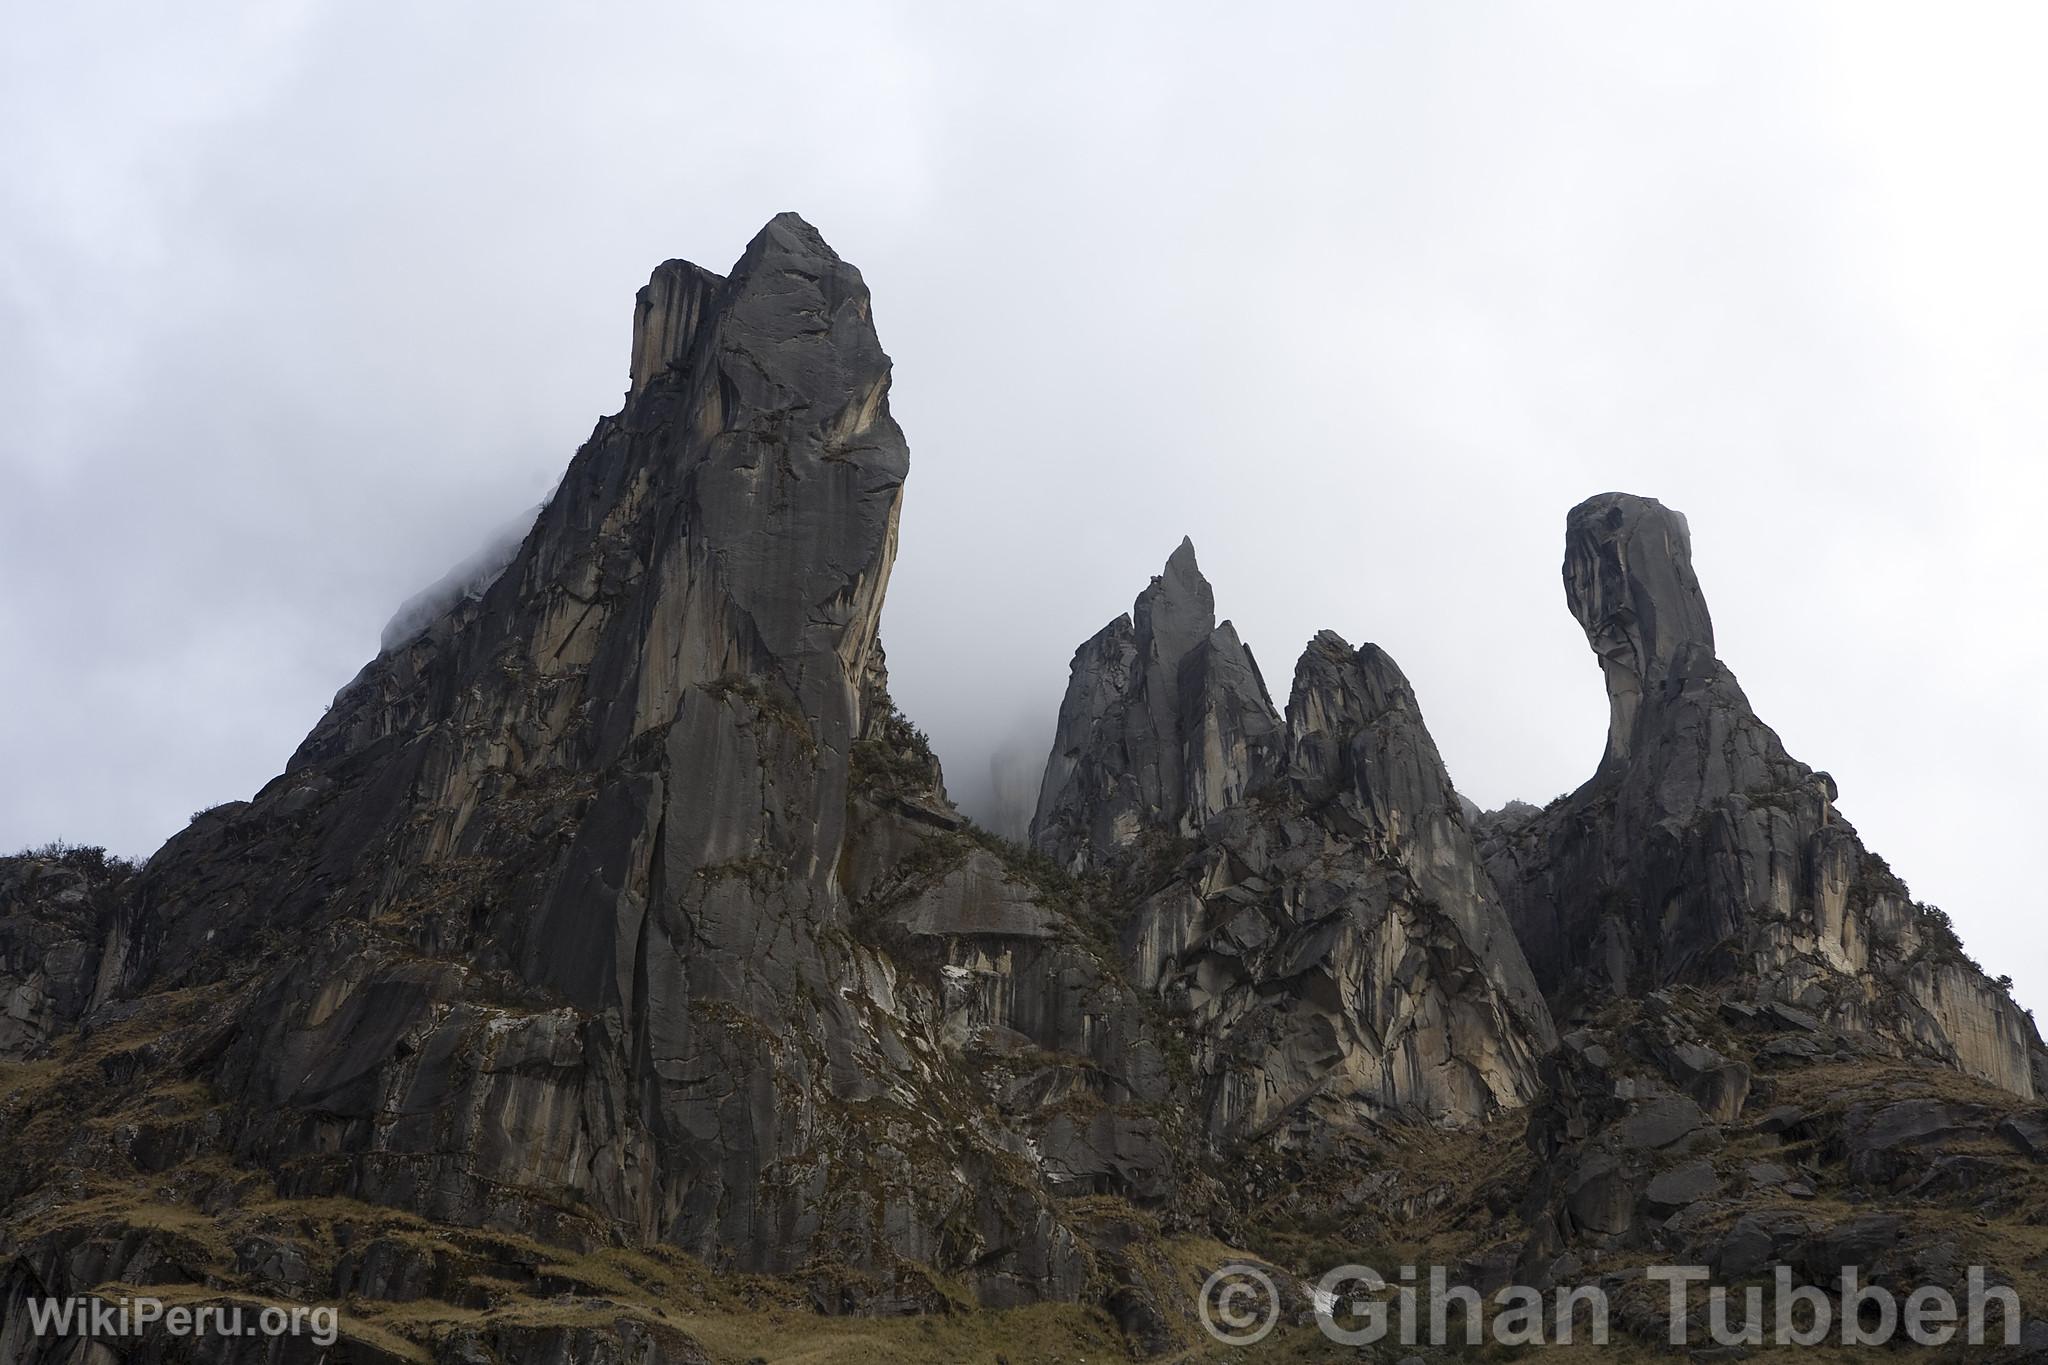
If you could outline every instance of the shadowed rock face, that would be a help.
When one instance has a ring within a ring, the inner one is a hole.
[[[1214,624],[1213,596],[1184,541],[1134,607],[1077,651],[1035,822],[1037,846],[1068,867],[1105,876],[1134,901],[1123,923],[1125,959],[1136,987],[1158,994],[1193,1032],[1209,1137],[1222,1144],[1315,1114],[1342,1122],[1389,1109],[1460,1123],[1521,1102],[1533,1092],[1535,1057],[1552,1041],[1548,1014],[1479,859],[1455,794],[1403,675],[1375,646],[1354,651],[1333,633],[1319,635],[1300,660],[1284,721],[1274,710],[1256,665],[1229,623]]]
[[[1686,519],[1651,499],[1612,492],[1586,501],[1569,514],[1563,575],[1568,603],[1601,664],[1612,709],[1606,751],[1594,779],[1550,810],[1501,812],[1482,823],[1486,856],[1533,968],[1555,1004],[1637,993],[1679,981],[1752,983],[1757,996],[1810,1008],[1838,1027],[1883,1035],[1897,1045],[1933,1053],[2024,1096],[2033,1092],[2034,1029],[2007,996],[1964,958],[1944,919],[1918,905],[1836,810],[1833,779],[1794,760],[1750,707],[1734,676],[1715,654],[1711,621],[1691,563]]]
[[[133,868],[105,857],[102,850],[51,848],[0,860],[0,1063],[39,1054],[114,995],[120,967],[128,952],[133,915],[127,892]]]

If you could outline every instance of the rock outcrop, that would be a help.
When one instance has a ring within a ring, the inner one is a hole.
[[[1458,801],[1405,678],[1384,652],[1320,634],[1301,657],[1284,719],[1276,713],[1257,665],[1229,622],[1215,622],[1213,594],[1185,540],[1133,607],[1077,650],[1033,828],[1039,849],[1074,870],[1104,877],[1131,900],[1120,930],[1133,985],[1159,996],[1190,1031],[1210,1141],[1228,1145],[1316,1112],[1345,1119],[1392,1112],[1469,1123],[1535,1093],[1535,1060],[1553,1039],[1547,1011],[1482,866]]]
[[[1567,600],[1600,662],[1611,707],[1606,753],[1588,784],[1540,813],[1524,807],[1482,821],[1486,858],[1538,980],[1563,1014],[1582,1004],[1681,983],[1739,983],[1758,1001],[1778,1001],[1814,1012],[1832,1026],[1892,1039],[1898,1046],[1934,1055],[2023,1096],[2032,1094],[2039,1040],[2029,1019],[1963,953],[1944,917],[1918,904],[1836,809],[1834,780],[1791,758],[1716,653],[1711,619],[1692,565],[1685,517],[1650,499],[1615,493],[1592,498],[1570,512],[1563,574]]]

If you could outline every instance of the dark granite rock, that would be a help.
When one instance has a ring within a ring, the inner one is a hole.
[[[2048,1161],[2048,1111],[2008,1116],[1996,1125],[1996,1134],[2019,1152],[2036,1162]]]
[[[1866,1103],[1851,1106],[1843,1116],[1841,1140],[1850,1174],[1857,1180],[1876,1185],[1889,1185],[1927,1162],[1929,1154],[1952,1142],[1980,1140],[1990,1132],[1998,1115],[1984,1106],[1952,1103],[1930,1098],[1916,1098],[1880,1106]]]
[[[1712,1269],[1722,1282],[1734,1282],[1754,1277],[1773,1263],[1790,1263],[1795,1254],[1822,1227],[1819,1222],[1803,1214],[1787,1210],[1770,1210],[1744,1214],[1733,1226],[1711,1258]]]
[[[1579,1164],[1565,1183],[1564,1209],[1576,1231],[1615,1239],[1625,1235],[1634,1221],[1635,1185],[1626,1166],[1617,1159],[1603,1154],[1594,1156]]]
[[[1778,1105],[1768,1110],[1757,1123],[1758,1131],[1768,1134],[1788,1133],[1800,1127],[1809,1117],[1805,1110],[1795,1105]]]
[[[25,1060],[40,1055],[54,1038],[78,1026],[91,1012],[113,1000],[124,979],[134,930],[134,867],[107,857],[102,849],[55,846],[0,860],[0,1060]]]
[[[1383,651],[1318,634],[1298,661],[1283,713],[1183,542],[1132,608],[1077,651],[1027,850],[977,831],[952,804],[929,744],[891,703],[879,624],[908,459],[863,281],[803,220],[784,214],[759,233],[729,276],[671,260],[637,297],[624,406],[598,423],[548,504],[399,610],[373,658],[261,793],[201,814],[140,872],[80,849],[0,857],[0,1059],[14,1064],[0,1093],[0,1356],[45,1365],[102,1357],[20,1337],[26,1299],[113,1283],[410,1306],[391,1321],[429,1323],[401,1352],[349,1338],[331,1361],[679,1365],[712,1357],[668,1316],[697,1290],[674,1270],[752,1271],[772,1313],[931,1314],[1079,1299],[1139,1357],[1197,1349],[1184,1253],[1219,1241],[1449,1238],[1471,1283],[1626,1281],[1632,1255],[1710,1261],[1725,1282],[1783,1263],[1819,1280],[1846,1264],[1953,1285],[1982,1218],[2040,1218],[2024,1170],[2048,1153],[2048,1116],[1919,1081],[1950,1066],[2030,1098],[2048,1069],[2032,1027],[1838,816],[1832,779],[1789,758],[1718,659],[1682,516],[1627,494],[1590,499],[1569,518],[1566,593],[1606,676],[1611,727],[1595,777],[1570,798],[1483,815],[1454,790],[1407,679]],[[314,1363],[304,1343],[149,1339],[124,1359]],[[1723,1132],[1769,1106],[1735,1141],[1779,1148],[1780,1161],[1720,1156]],[[1307,1320],[1304,1286],[1273,1266],[1294,1321]],[[1937,1200],[1973,1214],[1934,1226]]]
[[[1664,1149],[1685,1142],[1710,1126],[1698,1105],[1686,1097],[1674,1095],[1658,1095],[1650,1098],[1631,1111],[1620,1127],[1620,1138],[1625,1147],[1638,1150]]]

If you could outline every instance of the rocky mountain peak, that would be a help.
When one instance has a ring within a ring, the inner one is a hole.
[[[660,264],[636,296],[629,368],[629,397],[638,397],[655,381],[683,365],[694,346],[712,298],[724,278],[688,261],[673,259]]]
[[[860,344],[863,327],[872,336],[866,291],[858,272],[844,262],[810,223],[787,211],[770,220],[751,241],[727,277],[680,258],[662,262],[636,296],[629,363],[630,396],[637,396],[663,378],[685,379],[708,322],[715,320],[762,343],[824,337],[841,327],[830,355],[854,369],[869,370],[879,345]],[[826,355],[813,347],[812,361]]]
[[[1301,659],[1283,721],[1253,657],[1229,622],[1214,623],[1213,596],[1184,541],[1132,609],[1077,650],[1033,830],[1039,847],[1072,870],[1100,875],[1138,900],[1121,928],[1134,983],[1186,1013],[1205,1086],[1204,1117],[1213,1141],[1235,1141],[1288,1115],[1340,1126],[1388,1109],[1456,1122],[1475,1121],[1532,1093],[1535,1058],[1553,1037],[1547,1011],[1482,866],[1459,803],[1401,670],[1373,645],[1356,651],[1331,631],[1316,636]]]
[[[1141,648],[1154,657],[1179,659],[1215,627],[1215,605],[1213,589],[1200,570],[1192,538],[1184,538],[1167,559],[1164,568],[1137,597],[1132,614]]]
[[[909,454],[886,401],[890,377],[861,278],[799,217],[770,221],[727,275],[665,262],[636,300],[627,402],[597,426],[503,571],[367,664],[278,777],[254,798],[201,818],[152,861],[120,978],[148,987],[232,985],[216,1045],[194,1066],[235,1105],[234,1150],[259,1166],[324,1152],[315,1190],[474,1224],[488,1215],[554,1229],[568,1206],[571,1241],[660,1240],[746,1266],[793,1268],[825,1242],[848,1261],[878,1267],[930,1252],[925,1227],[1008,1227],[988,1277],[1063,1284],[1073,1239],[1044,1216],[1042,1189],[990,1177],[994,1141],[955,1133],[936,1107],[908,1115],[937,1166],[885,1169],[902,1154],[862,1129],[862,1104],[883,1093],[937,1095],[961,1077],[911,1056],[937,1056],[938,963],[896,966],[851,923],[902,925],[993,925],[997,935],[1050,935],[1058,924],[984,852],[973,863],[927,747],[889,703],[878,632]],[[933,1196],[950,1208],[885,1232],[868,1217],[871,1189],[902,1209]],[[295,950],[274,960],[256,947],[283,933]]]
[[[1368,644],[1356,650],[1335,631],[1323,630],[1311,639],[1297,663],[1286,711],[1289,733],[1296,746],[1346,737],[1394,706],[1417,711],[1413,690],[1397,664],[1379,646]],[[1309,761],[1308,767],[1321,769],[1321,761]]]

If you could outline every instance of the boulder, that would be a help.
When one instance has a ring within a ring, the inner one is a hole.
[[[1854,1179],[1874,1185],[1889,1185],[1909,1171],[1925,1163],[1928,1152],[1952,1142],[1977,1140],[1989,1133],[1998,1115],[1988,1107],[1917,1097],[1888,1104],[1861,1103],[1850,1107],[1843,1116],[1841,1138],[1849,1172]]]
[[[1619,1133],[1622,1144],[1629,1149],[1645,1151],[1677,1147],[1713,1130],[1700,1106],[1687,1097],[1668,1094],[1653,1096],[1635,1107],[1621,1123]]]
[[[2008,1116],[1996,1124],[1995,1133],[2016,1151],[2036,1162],[2048,1161],[2048,1110]]]
[[[1652,1179],[1645,1188],[1645,1199],[1653,1209],[1669,1212],[1712,1197],[1721,1189],[1721,1182],[1711,1162],[1697,1158],[1667,1170]]]

